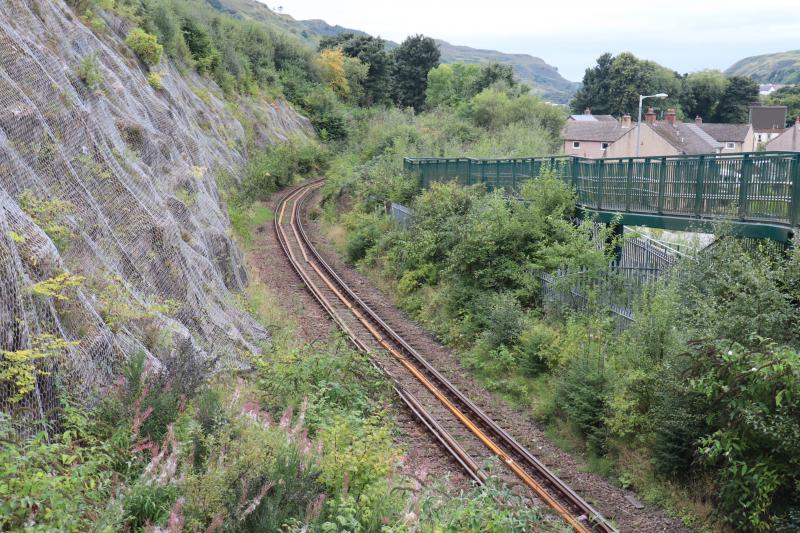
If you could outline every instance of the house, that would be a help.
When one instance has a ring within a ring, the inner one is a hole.
[[[795,124],[773,139],[766,144],[766,151],[785,151],[800,152],[800,115],[796,120]]]
[[[751,124],[703,123],[702,118],[698,116],[694,119],[696,125],[715,140],[723,145],[720,153],[738,153],[755,151],[755,138],[753,129]]]
[[[610,115],[592,115],[589,109],[582,115],[571,115],[562,131],[562,138],[564,142],[564,154],[590,158],[600,158],[605,157],[610,145],[616,141],[621,135],[632,128],[631,117],[626,114],[620,122]]]
[[[756,144],[762,144],[768,142],[784,132],[785,128],[787,113],[787,106],[771,106],[754,103],[750,107],[750,117],[749,122],[753,127]]]
[[[779,89],[786,86],[782,84],[775,84],[769,83],[767,84],[759,84],[759,94],[762,96],[768,96]]]
[[[658,122],[654,109],[650,106],[645,115],[645,121],[641,124],[639,156],[644,157],[649,157],[675,155],[693,155],[719,153],[725,148],[725,144],[718,141],[706,132],[696,122],[686,123],[677,121],[675,109],[668,109],[664,115],[664,120]],[[637,128],[633,127],[626,131],[608,148],[606,157],[635,157],[636,153]]]

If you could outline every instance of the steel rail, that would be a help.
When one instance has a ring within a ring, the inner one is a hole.
[[[301,186],[288,194],[281,203],[280,215],[274,221],[280,239],[285,239],[282,223],[288,201],[293,199],[290,227],[303,255],[303,260],[370,333],[374,339],[421,383],[477,438],[511,470],[517,477],[578,532],[600,531],[609,533],[617,531],[602,515],[562,481],[446,379],[354,293],[322,257],[312,244],[303,226],[300,209],[309,191],[319,186],[322,179]],[[281,242],[295,269],[318,300],[325,298],[313,285],[288,245]],[[418,403],[414,408],[403,398],[419,419],[433,420]],[[354,344],[364,350],[367,344],[358,339]],[[332,317],[341,326],[345,322],[333,312]],[[329,303],[320,303],[331,313],[332,309]],[[345,326],[349,336],[353,332]],[[471,473],[468,467],[459,461]]]
[[[475,460],[466,452],[441,424],[426,411],[415,397],[401,385],[397,379],[374,358],[370,358],[371,364],[388,377],[395,392],[424,427],[430,431],[445,449],[468,474],[476,483],[483,484],[487,477]],[[299,260],[291,249],[281,225],[287,203],[294,197],[308,192],[308,187],[321,180],[318,180],[292,190],[281,199],[279,215],[275,218],[274,225],[280,245],[292,266],[312,295],[340,328],[354,347],[359,351],[369,355],[371,351],[365,342],[358,337],[329,303],[303,269]],[[301,250],[304,256],[304,262],[308,259],[301,245]]]

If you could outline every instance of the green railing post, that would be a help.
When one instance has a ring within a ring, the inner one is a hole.
[[[790,209],[790,221],[791,225],[796,227],[800,226],[800,153],[795,155],[793,159],[792,186],[792,195]]]
[[[643,168],[642,181],[642,187],[643,195],[647,195],[645,199],[642,203],[642,208],[647,207],[651,207],[650,201],[651,183],[651,160],[648,156],[644,160]],[[647,184],[647,188],[645,190],[645,180]]]
[[[698,216],[700,215],[702,210],[704,186],[705,168],[705,156],[700,155],[698,161],[697,177],[696,181],[695,202],[694,213]]]
[[[496,162],[496,174],[494,182],[492,189],[494,190],[500,182],[501,168],[501,163],[499,159]]]
[[[576,191],[577,189],[577,175],[575,167],[576,165],[576,158],[573,156],[571,156],[569,162],[569,169],[571,182]]]
[[[512,160],[512,191],[516,191],[516,161],[518,160]]]
[[[481,160],[481,183],[485,188],[486,180],[486,164],[487,164],[485,160]]]
[[[659,174],[658,192],[657,203],[657,210],[659,214],[662,214],[664,209],[666,189],[667,163],[667,157],[661,157],[661,164]]]
[[[752,171],[752,162],[750,158],[750,154],[744,153],[741,168],[741,176],[739,186],[739,205],[738,214],[739,218],[743,219],[747,217],[749,210],[749,193]]]
[[[467,186],[472,185],[472,160],[471,158],[467,160],[468,162],[468,169]]]
[[[625,210],[626,212],[630,211],[631,198],[632,184],[632,175],[634,162],[633,158],[628,158],[628,165],[626,179],[625,204]]]
[[[595,203],[598,210],[602,209],[603,203],[604,189],[603,166],[603,160],[597,160],[595,164],[596,168],[597,188],[597,198]]]

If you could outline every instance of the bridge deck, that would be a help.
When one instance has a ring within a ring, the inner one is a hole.
[[[787,241],[793,237],[793,228],[800,226],[800,153],[784,152],[758,152],[739,154],[716,154],[701,156],[675,156],[644,158],[590,159],[567,156],[539,158],[482,159],[462,158],[405,158],[404,165],[406,170],[417,175],[423,188],[428,187],[431,182],[455,180],[464,185],[483,184],[490,189],[518,190],[524,182],[544,172],[549,172],[574,185],[580,209],[597,215],[600,220],[609,221],[620,215],[625,225],[640,225],[664,229],[711,231],[722,222],[731,233],[749,237]]]

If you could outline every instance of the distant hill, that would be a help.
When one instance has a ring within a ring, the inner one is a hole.
[[[736,75],[749,76],[758,82],[765,83],[800,84],[800,49],[791,51],[754,56],[745,58],[735,63],[725,71],[726,75],[731,76]]]
[[[442,62],[447,63],[459,62],[472,63],[495,62],[511,64],[520,80],[530,85],[546,99],[555,103],[567,103],[575,93],[581,84],[569,81],[562,77],[555,66],[550,65],[540,58],[526,54],[511,54],[500,52],[495,50],[479,49],[463,46],[453,45],[445,41],[437,40],[442,56]]]
[[[442,62],[449,63],[460,61],[468,63],[481,63],[494,61],[511,64],[520,80],[532,86],[533,90],[547,100],[556,103],[565,104],[570,100],[577,90],[579,83],[568,81],[561,76],[556,67],[548,64],[540,58],[526,54],[509,54],[494,50],[477,49],[466,46],[453,45],[445,41],[437,40],[442,54]],[[275,25],[311,45],[316,45],[321,38],[350,32],[359,35],[368,35],[363,31],[329,24],[323,20],[317,19],[298,21],[289,15],[276,12],[256,0],[206,0],[215,8],[242,18],[249,18]],[[388,40],[386,46],[389,50],[399,45]],[[409,34],[414,33],[414,28],[409,28]]]

